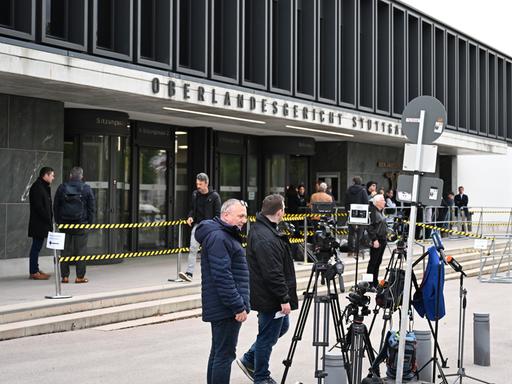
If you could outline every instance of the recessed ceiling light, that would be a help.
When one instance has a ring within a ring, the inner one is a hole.
[[[187,133],[188,132],[182,131],[175,131],[175,135],[186,135]]]
[[[180,145],[179,144],[178,149],[188,149],[188,145]]]
[[[217,114],[189,110],[167,107],[163,107],[164,110],[194,114],[198,115],[211,117],[222,118],[226,119],[246,122],[250,123],[261,124],[266,124],[266,122],[265,121],[255,120],[249,119]]]
[[[319,133],[334,135],[348,137],[354,137],[354,135],[350,134],[329,131],[325,130],[317,129],[302,127],[294,126],[290,125],[286,125],[287,128],[312,132]]]

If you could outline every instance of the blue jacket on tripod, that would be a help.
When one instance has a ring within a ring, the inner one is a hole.
[[[428,262],[425,273],[423,277],[421,285],[414,295],[413,304],[419,315],[433,321],[440,319],[446,315],[443,290],[444,286],[444,263],[435,246],[431,246],[428,250]],[[437,319],[436,316],[436,308],[437,298],[439,298],[439,305],[437,309]]]

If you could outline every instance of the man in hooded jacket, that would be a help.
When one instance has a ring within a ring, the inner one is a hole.
[[[211,323],[212,343],[208,364],[207,377],[207,384],[230,384],[231,365],[236,356],[236,347],[241,323],[245,321],[250,310],[249,295],[249,273],[244,250],[241,245],[240,230],[247,221],[246,203],[236,199],[229,199],[222,205],[220,217],[202,221],[197,227],[196,238],[202,247],[201,278],[202,315],[203,321]]]
[[[347,189],[345,197],[345,209],[349,213],[351,204],[368,204],[368,196],[367,191],[362,184],[362,180],[360,176],[354,176],[352,180],[353,184]],[[355,227],[352,225],[348,225],[348,243],[349,249],[353,251],[357,248],[355,242],[354,236],[356,233]],[[364,228],[358,228],[358,238],[361,239]]]
[[[247,253],[250,275],[250,288],[251,308],[258,311],[258,334],[256,340],[250,348],[237,363],[244,373],[257,384],[272,384],[276,382],[270,377],[269,362],[273,346],[277,343],[278,339],[285,334],[289,327],[289,320],[288,315],[290,311],[298,308],[298,300],[296,290],[296,282],[294,266],[289,242],[287,236],[278,231],[277,226],[284,216],[285,210],[284,200],[281,195],[275,194],[266,197],[263,201],[261,213],[257,214],[256,221],[251,227],[248,239]]]

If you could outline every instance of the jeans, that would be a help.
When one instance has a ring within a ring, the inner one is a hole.
[[[44,238],[33,237],[32,245],[31,247],[29,259],[29,273],[32,274],[39,272],[38,257],[44,242]]]
[[[275,312],[258,312],[258,334],[256,340],[250,348],[244,355],[241,361],[250,368],[254,366],[254,383],[256,384],[265,380],[270,376],[269,365],[269,361],[273,346],[277,343],[278,339],[286,333],[289,328],[289,317],[287,315],[274,320]]]
[[[84,233],[85,234],[74,234],[66,233],[66,236],[64,249],[62,252],[62,256],[81,256],[85,255],[87,244],[88,235]],[[79,278],[84,278],[86,271],[86,261],[76,261],[76,276]],[[70,273],[70,268],[68,262],[60,262],[61,272],[61,277],[69,277]]]
[[[197,255],[199,250],[200,244],[196,239],[195,237],[195,233],[197,226],[198,225],[194,225],[191,232],[190,245],[190,250],[188,256],[188,260],[186,273],[188,273],[193,275],[195,268]]]
[[[208,363],[207,374],[207,384],[229,384],[230,380],[231,366],[236,357],[236,347],[241,323],[237,321],[233,318],[216,321],[211,323],[212,335],[212,344]]]

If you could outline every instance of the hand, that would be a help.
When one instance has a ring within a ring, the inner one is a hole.
[[[188,217],[190,218],[187,218],[187,224],[190,226],[192,226],[193,221],[194,221],[192,217]]]
[[[246,311],[245,310],[235,315],[235,320],[239,322],[244,322],[247,318],[248,315]]]
[[[379,248],[380,246],[380,244],[378,240],[374,240],[372,244],[373,248]]]
[[[290,303],[284,303],[286,304],[281,304],[281,312],[285,314],[286,315],[287,315],[291,312],[291,308]]]

